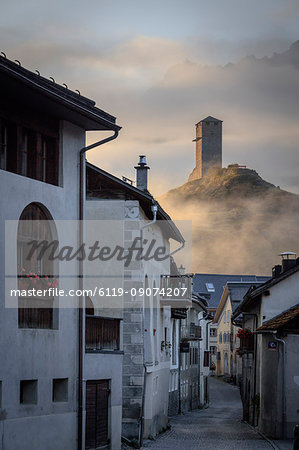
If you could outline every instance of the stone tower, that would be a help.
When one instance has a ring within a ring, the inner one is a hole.
[[[210,115],[196,124],[196,139],[193,141],[196,142],[196,165],[189,177],[189,182],[203,177],[211,167],[222,167],[222,121],[211,116]]]

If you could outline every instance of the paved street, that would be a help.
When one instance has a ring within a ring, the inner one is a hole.
[[[210,407],[207,409],[194,411],[171,419],[171,429],[154,441],[146,442],[143,448],[158,449],[186,449],[190,450],[192,449],[235,450],[251,449],[268,450],[273,447],[250,427],[246,424],[241,422],[242,414],[241,402],[238,388],[212,378],[210,378]]]

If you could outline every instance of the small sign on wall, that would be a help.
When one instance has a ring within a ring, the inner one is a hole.
[[[277,350],[278,343],[276,342],[278,341],[269,341],[268,344],[268,349],[271,350]]]

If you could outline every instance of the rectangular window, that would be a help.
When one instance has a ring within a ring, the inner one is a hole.
[[[203,366],[205,367],[209,367],[210,363],[210,352],[208,351],[204,351],[204,357]]]
[[[20,153],[19,161],[20,167],[19,174],[25,176],[27,175],[27,167],[28,167],[27,163],[28,143],[28,137],[27,130],[23,130],[21,138]]]
[[[20,383],[20,403],[23,404],[37,404],[37,380],[21,380]]]
[[[19,297],[18,318],[18,324],[19,328],[27,328],[50,329],[54,329],[53,316],[54,311],[53,306],[54,299],[53,298],[41,300],[33,300],[30,298],[25,298]]]
[[[217,351],[217,347],[215,346],[210,346],[210,351],[211,355],[216,355]]]
[[[176,326],[176,322],[177,321],[173,320],[172,331],[172,344],[171,349],[172,361],[172,365],[176,365],[177,361],[177,343]]]
[[[86,316],[85,343],[86,351],[109,350],[119,350],[120,346],[120,319],[104,318],[96,316]]]
[[[42,132],[36,131],[15,123],[9,121],[5,121],[0,118],[0,168],[7,171],[55,185],[59,185],[59,149],[58,128],[46,130],[55,137],[48,136]]]
[[[222,334],[220,331],[219,338],[219,343],[222,343]]]
[[[6,165],[7,155],[6,157],[7,149],[7,128],[5,122],[0,120],[0,169],[6,170]]]
[[[68,400],[68,378],[59,378],[57,379],[53,379],[52,392],[52,401],[55,402],[67,402]]]
[[[210,328],[210,337],[217,337],[217,328]]]

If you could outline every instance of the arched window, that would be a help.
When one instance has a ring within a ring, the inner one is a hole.
[[[154,350],[154,361],[157,362],[159,361],[158,340],[158,317],[159,313],[158,302],[158,296],[156,287],[156,283],[154,280],[153,287],[153,330]]]
[[[172,326],[172,342],[171,349],[172,365],[176,365],[177,363],[177,325],[177,321],[173,319]]]
[[[86,296],[85,301],[85,312],[87,316],[94,316],[94,306],[92,301],[89,296]]]
[[[55,289],[58,283],[57,276],[54,272],[54,260],[50,257],[52,248],[40,253],[39,250],[32,251],[32,241],[36,242],[37,245],[43,241],[50,243],[53,241],[53,232],[56,232],[55,226],[50,215],[46,209],[37,203],[30,203],[23,211],[19,219],[17,240],[18,260],[18,288],[20,292],[18,307],[18,320],[19,328],[43,328],[50,329],[54,327],[54,313],[53,306]]]

